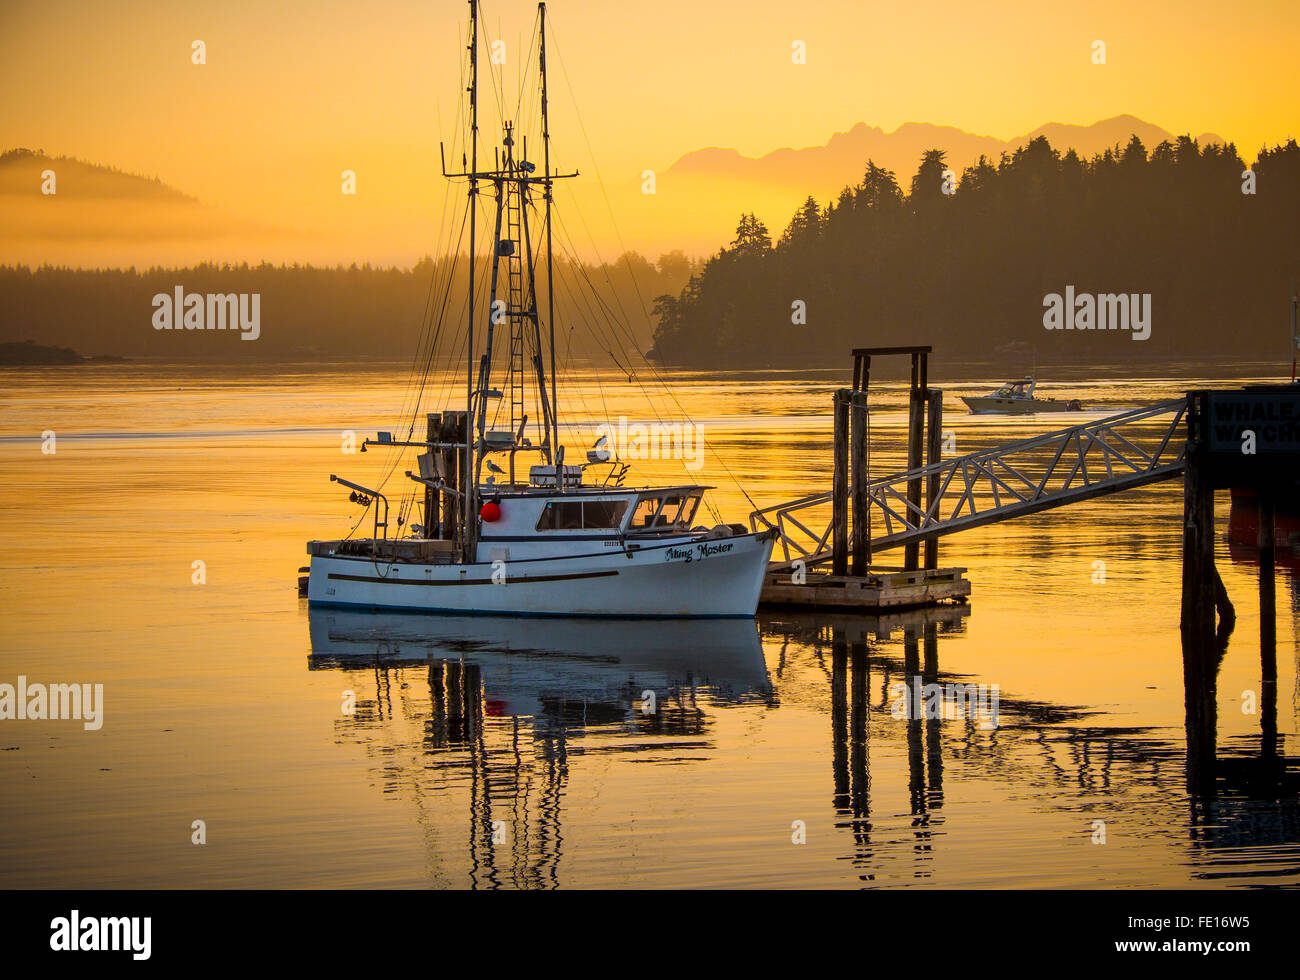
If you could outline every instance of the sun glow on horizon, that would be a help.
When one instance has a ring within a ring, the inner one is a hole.
[[[1096,2],[1065,10],[1027,0],[1006,0],[992,9],[925,10],[864,6],[844,0],[796,10],[777,0],[707,5],[667,0],[651,9],[594,0],[555,0],[547,6],[554,164],[583,172],[570,191],[574,245],[584,257],[612,258],[626,247],[653,257],[675,248],[703,255],[729,240],[739,211],[756,211],[778,233],[805,192],[825,200],[841,178],[740,182],[729,175],[692,185],[663,179],[676,160],[704,147],[724,147],[753,158],[784,148],[820,147],[861,121],[890,133],[909,121],[932,123],[1007,140],[1055,120],[1084,125],[1127,113],[1177,134],[1215,133],[1235,143],[1243,158],[1297,134],[1300,86],[1293,53],[1300,38],[1300,8],[1286,0],[1255,0],[1226,14],[1211,4]],[[341,2],[206,5],[135,0],[111,9],[82,0],[8,4],[0,17],[5,110],[0,116],[0,149],[28,147],[159,178],[227,218],[235,230],[189,243],[177,253],[193,258],[404,264],[446,249],[436,236],[449,189],[440,175],[439,143],[456,139],[467,5],[393,0],[363,5]],[[481,8],[485,40],[503,42],[504,64],[495,68],[483,51],[481,148],[489,154],[500,138],[494,120],[535,99],[518,91],[518,63],[531,65],[534,0],[504,0]],[[35,239],[13,228],[0,238],[0,262],[80,255],[85,264],[140,264],[164,246],[150,238]],[[339,193],[343,170],[357,173],[357,195]],[[660,180],[655,196],[641,193],[647,169]],[[193,40],[204,40],[206,63],[191,63]],[[1106,64],[1093,64],[1093,41],[1106,41]],[[791,58],[796,41],[806,45],[806,64]]]

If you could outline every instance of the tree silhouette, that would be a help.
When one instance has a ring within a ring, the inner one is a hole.
[[[732,243],[705,262],[672,304],[656,305],[655,354],[667,361],[695,365],[840,359],[853,345],[930,342],[944,355],[1001,360],[1003,351],[1034,349],[1042,361],[1124,363],[1138,357],[1275,357],[1286,346],[1282,320],[1287,278],[1300,272],[1300,150],[1295,141],[1259,151],[1254,167],[1257,194],[1242,194],[1244,163],[1233,145],[1200,146],[1187,134],[1148,150],[1136,136],[1085,161],[1071,149],[1062,155],[1040,136],[995,162],[983,157],[965,169],[953,195],[943,194],[944,154],[926,150],[904,196],[893,173],[868,160],[860,183],[847,187],[822,211],[811,196],[796,211],[773,250],[767,231],[753,214],[743,214]],[[1152,294],[1153,336],[1141,344],[1111,332],[1046,332],[1042,325],[1043,298],[1068,286],[1079,292]],[[794,300],[806,303],[807,325],[793,325],[789,314]]]

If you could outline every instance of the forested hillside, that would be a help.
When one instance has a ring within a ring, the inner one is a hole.
[[[734,242],[706,261],[682,291],[657,297],[654,355],[667,363],[696,365],[773,364],[844,355],[851,346],[932,342],[938,354],[993,359],[1002,351],[1029,351],[1045,361],[1117,361],[1160,354],[1171,358],[1217,356],[1284,358],[1288,343],[1288,276],[1300,274],[1300,150],[1295,141],[1261,151],[1250,172],[1232,144],[1200,147],[1186,135],[1148,150],[1138,138],[1085,161],[1072,151],[1060,155],[1043,136],[995,163],[985,158],[948,179],[942,151],[927,151],[905,190],[891,173],[868,161],[863,179],[823,207],[810,197],[777,239],[751,215],[742,216]],[[1071,285],[1077,293],[1151,294],[1152,334],[1143,342],[1122,331],[1050,331],[1044,328],[1044,298]]]

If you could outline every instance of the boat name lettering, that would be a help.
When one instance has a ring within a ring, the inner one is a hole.
[[[696,544],[693,549],[689,548],[671,547],[665,550],[665,560],[669,561],[680,560],[688,563],[697,559],[702,560],[715,555],[731,552],[733,546],[732,542],[718,544],[702,543]]]

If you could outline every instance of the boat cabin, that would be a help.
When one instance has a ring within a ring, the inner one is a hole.
[[[626,540],[654,539],[658,543],[691,536],[694,516],[708,487],[693,485],[649,489],[580,487],[558,495],[554,490],[482,487],[482,499],[496,506],[490,510],[485,503],[479,534],[479,560],[503,560],[574,554],[576,542],[583,542],[594,551],[602,551],[607,547],[623,547]]]
[[[986,397],[995,398],[1004,398],[1025,399],[1032,398],[1036,383],[1033,378],[1028,377],[1022,380],[1008,382]]]

